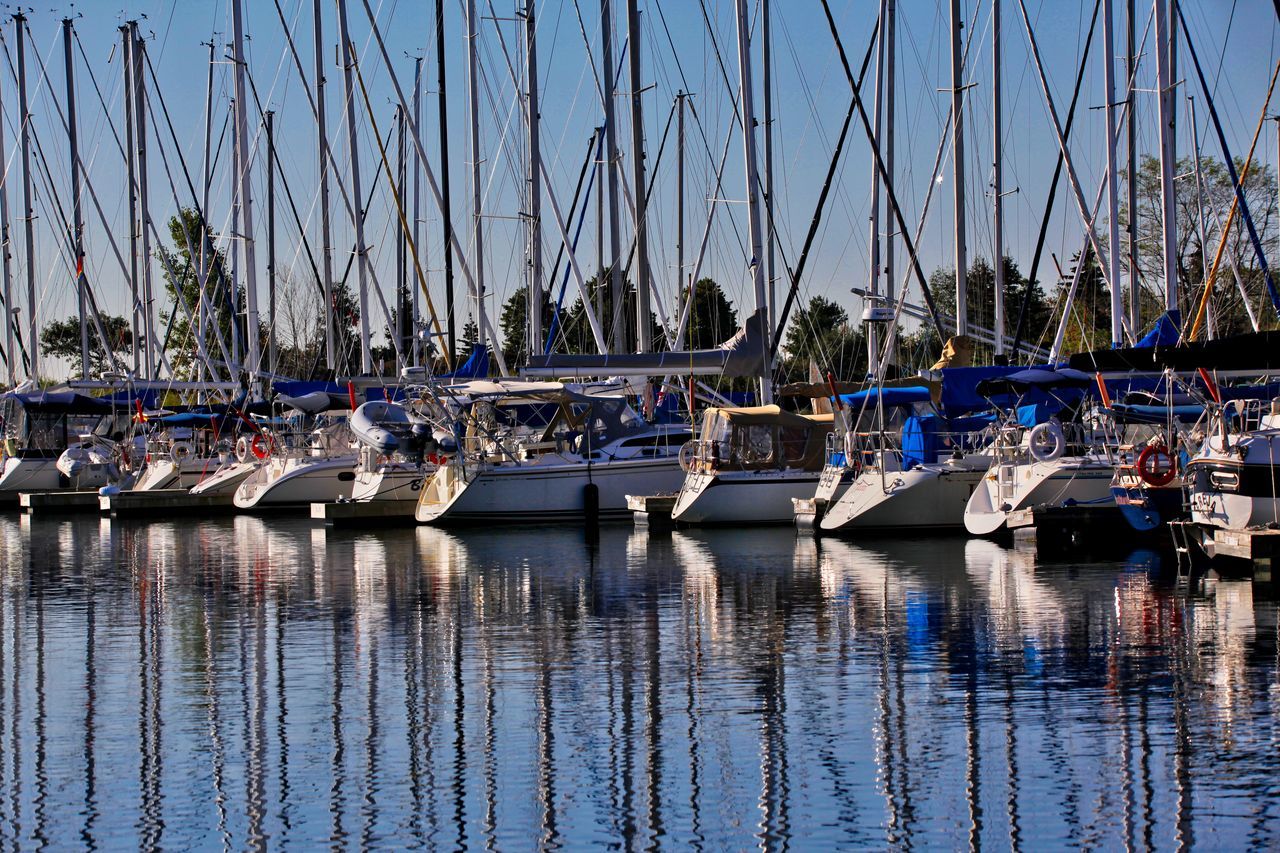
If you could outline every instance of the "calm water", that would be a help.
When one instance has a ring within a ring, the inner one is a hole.
[[[40,521],[1,516],[0,530],[0,847],[243,847],[264,843],[520,848],[599,845],[720,848],[833,846],[1276,845],[1280,827],[1280,681],[1276,605],[1248,583],[1220,582],[1181,592],[1147,553],[1117,563],[1038,563],[1032,553],[957,539],[816,543],[783,530],[654,534],[606,528],[592,544],[577,530],[327,532],[287,518],[136,524],[85,519]]]

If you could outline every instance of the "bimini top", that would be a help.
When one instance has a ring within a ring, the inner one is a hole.
[[[734,425],[772,425],[810,428],[816,425],[832,423],[834,417],[830,414],[816,415],[803,415],[783,410],[778,405],[763,405],[765,406],[708,408],[704,413],[704,423],[710,424],[717,418],[723,419]]]

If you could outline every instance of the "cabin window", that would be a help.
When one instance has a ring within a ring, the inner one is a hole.
[[[780,442],[784,461],[790,465],[799,465],[805,460],[808,442],[809,430],[803,427],[781,427],[780,432]]]
[[[775,448],[774,428],[770,425],[749,425],[735,428],[733,454],[735,459],[740,463],[747,466],[759,466],[772,464],[774,460]]]

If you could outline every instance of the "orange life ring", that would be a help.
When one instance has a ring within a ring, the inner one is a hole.
[[[272,442],[264,433],[259,433],[254,436],[251,446],[251,450],[254,456],[260,460],[264,459],[270,454]]]
[[[1138,474],[1143,481],[1152,487],[1163,487],[1172,482],[1176,475],[1176,462],[1166,447],[1161,444],[1153,444],[1145,447],[1138,456],[1137,463]]]

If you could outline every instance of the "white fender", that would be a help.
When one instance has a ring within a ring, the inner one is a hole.
[[[182,441],[174,441],[171,447],[171,453],[174,459],[181,460],[186,458],[194,453],[194,447],[190,442]]]

